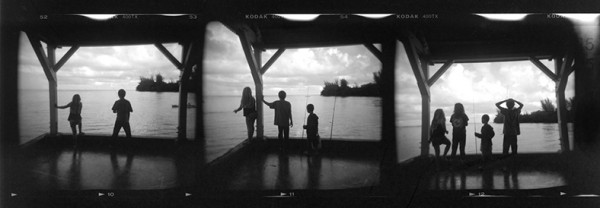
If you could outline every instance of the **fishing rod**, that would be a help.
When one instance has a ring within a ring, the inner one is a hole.
[[[475,115],[475,100],[474,95],[472,99],[473,114]],[[475,141],[475,145],[476,155],[478,155],[477,144],[477,138],[475,135],[474,139]],[[474,118],[473,120],[474,126],[473,124],[474,129],[474,132],[478,131],[476,130],[476,118]]]

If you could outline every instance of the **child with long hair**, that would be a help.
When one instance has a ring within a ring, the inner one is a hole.
[[[465,156],[466,131],[466,127],[468,124],[469,119],[465,113],[464,106],[460,103],[456,103],[454,107],[454,114],[451,116],[450,121],[453,127],[452,138],[452,154],[453,158],[456,154],[456,151],[460,144],[460,153],[461,157]]]
[[[435,149],[436,158],[439,158],[440,154],[440,145],[444,143],[445,147],[444,156],[445,158],[450,148],[451,143],[450,143],[449,139],[444,135],[448,133],[446,129],[446,120],[445,115],[442,109],[436,109],[430,127],[430,141]]]
[[[68,118],[72,132],[74,145],[75,147],[77,144],[77,125],[79,128],[79,135],[83,135],[82,128],[82,119],[81,115],[82,105],[81,99],[79,94],[74,94],[71,102],[63,106],[54,106],[61,109],[70,108],[70,112]]]
[[[241,110],[243,109],[243,114],[246,118],[246,125],[248,133],[248,138],[249,140],[253,138],[254,130],[254,123],[257,118],[258,114],[255,107],[256,99],[252,96],[252,92],[250,87],[245,87],[242,92],[242,96],[239,107],[233,111],[236,113]]]

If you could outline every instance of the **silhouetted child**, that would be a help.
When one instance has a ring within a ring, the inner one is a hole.
[[[491,160],[492,152],[492,139],[495,135],[493,128],[488,124],[490,117],[486,114],[484,114],[481,119],[482,119],[482,123],[484,124],[481,128],[481,133],[475,133],[475,136],[481,139],[481,143],[480,148],[481,151],[483,156],[483,160],[486,161]]]
[[[439,146],[442,144],[446,145],[445,146],[444,156],[445,158],[450,148],[451,143],[449,139],[444,135],[448,133],[446,129],[446,120],[445,115],[442,109],[436,109],[431,123],[430,130],[430,137],[429,142],[431,142],[435,150],[436,158],[439,158],[440,152]]]
[[[274,125],[278,125],[278,138],[280,141],[280,149],[284,151],[287,150],[287,141],[289,138],[289,127],[293,127],[293,123],[291,111],[291,104],[287,101],[285,101],[286,95],[285,91],[281,91],[277,94],[280,100],[270,103],[266,101],[262,98],[263,102],[271,108],[275,110]]]
[[[81,99],[79,94],[75,94],[72,98],[72,101],[66,105],[62,106],[60,106],[56,105],[55,107],[62,109],[64,109],[68,107],[70,108],[70,112],[68,118],[72,132],[73,136],[74,144],[75,147],[77,144],[77,125],[79,128],[79,135],[83,135],[82,128],[82,116],[81,118],[82,104]]]
[[[512,148],[512,154],[517,154],[517,135],[520,135],[519,117],[521,110],[523,107],[522,103],[511,98],[501,101],[495,104],[500,111],[500,112],[504,117],[503,132],[504,136],[503,143],[503,154],[507,156],[509,148]],[[500,106],[503,102],[506,102],[507,109]],[[518,108],[514,108],[515,102],[520,105]]]
[[[450,121],[453,127],[452,140],[452,156],[455,157],[457,148],[460,144],[460,155],[465,156],[466,131],[466,127],[468,124],[469,119],[465,113],[464,106],[460,103],[456,103],[454,107],[454,114],[451,116]]]
[[[307,138],[310,150],[313,154],[317,154],[318,153],[319,145],[318,124],[318,117],[314,112],[314,105],[312,104],[308,104],[306,108],[309,113],[309,115],[307,119],[307,124],[303,126],[304,130],[305,128],[307,133]]]
[[[125,99],[126,92],[122,89],[118,90],[118,95],[120,99],[116,101],[115,102],[112,108],[113,113],[116,113],[117,115],[113,131],[112,137],[114,138],[118,137],[118,134],[121,128],[123,128],[126,134],[127,138],[131,138],[131,131],[129,121],[131,111],[132,113],[133,111],[131,105],[129,101]]]

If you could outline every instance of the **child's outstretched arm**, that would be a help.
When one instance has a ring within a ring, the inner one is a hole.
[[[70,104],[69,102],[69,104],[67,104],[63,106],[58,106],[56,103],[55,106],[57,108],[64,109],[70,107],[71,102]]]

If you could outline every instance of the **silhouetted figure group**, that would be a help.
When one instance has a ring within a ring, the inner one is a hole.
[[[451,145],[452,147],[452,157],[455,157],[458,148],[461,157],[465,157],[466,129],[469,119],[465,113],[464,106],[460,103],[456,103],[454,107],[454,112],[450,119],[450,122],[453,128],[452,137],[452,142],[445,136],[449,133],[446,129],[446,119],[443,109],[436,109],[430,127],[430,137],[429,141],[434,147],[436,158],[440,159],[440,145],[446,145],[443,156],[446,157]],[[500,111],[504,116],[503,132],[504,136],[503,147],[503,154],[507,156],[509,148],[512,149],[512,154],[517,154],[517,137],[520,133],[519,122],[518,118],[523,105],[522,103],[511,98],[499,102],[495,104]],[[481,119],[483,124],[481,128],[481,133],[475,132],[475,136],[481,140],[480,147],[484,162],[492,159],[492,139],[495,135],[493,128],[488,123],[490,119],[488,115],[484,114]],[[506,108],[501,106],[502,103],[506,103]],[[515,108],[515,102],[520,106]]]
[[[119,100],[115,101],[115,102],[112,108],[113,113],[117,114],[113,130],[112,138],[116,138],[121,128],[123,128],[126,134],[126,138],[131,138],[131,130],[129,122],[130,113],[134,111],[133,110],[129,101],[125,99],[126,91],[121,88],[118,92]],[[63,106],[55,105],[55,107],[63,109],[66,108],[70,108],[69,115],[67,120],[69,121],[73,136],[73,143],[74,147],[77,147],[77,135],[85,135],[82,131],[82,118],[81,114],[83,106],[80,95],[76,93],[73,97],[71,102]],[[79,134],[77,134],[77,125],[79,128]]]
[[[292,109],[291,103],[285,100],[287,95],[285,91],[279,91],[278,95],[279,100],[268,102],[261,97],[262,102],[275,111],[274,120],[274,125],[276,125],[278,129],[278,139],[280,144],[279,149],[283,152],[287,152],[289,148],[288,144],[290,127],[293,127],[293,121],[291,109]],[[253,138],[254,130],[254,123],[258,116],[256,109],[256,101],[252,94],[250,87],[245,87],[242,93],[242,98],[240,102],[240,106],[233,111],[236,113],[242,109],[244,110],[244,115],[246,118],[246,122],[249,140]],[[311,154],[317,154],[320,147],[320,142],[318,132],[318,117],[314,112],[314,104],[309,104],[305,107],[310,114],[308,117],[307,122],[303,127],[307,132],[308,148]]]

